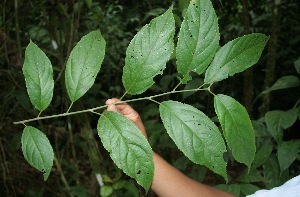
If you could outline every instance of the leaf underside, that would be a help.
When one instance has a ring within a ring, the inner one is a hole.
[[[237,73],[241,72],[248,68],[257,63],[266,44],[269,38],[265,35],[260,33],[254,33],[252,34],[246,35],[235,39],[229,42],[219,49],[216,54],[211,64],[206,71],[204,80],[206,84],[208,84],[226,79],[228,76],[232,76]]]
[[[98,30],[89,33],[81,38],[81,39],[74,48],[71,53],[68,59],[66,66],[65,74],[66,82],[66,86],[69,97],[72,102],[74,102],[82,96],[91,88],[95,81],[95,79],[101,67],[102,62],[104,58],[105,52],[105,41],[100,32]]]
[[[177,46],[176,50],[177,66],[177,71],[183,75],[182,83],[187,83],[191,79],[190,72],[192,71],[197,73],[202,74],[208,66],[212,60],[219,46],[219,41],[220,37],[218,25],[218,19],[214,10],[212,4],[210,0],[194,0],[196,1],[191,1],[181,26],[178,38]]]
[[[147,25],[142,28],[134,37],[130,43],[127,49],[126,53],[125,64],[123,71],[122,81],[127,93],[133,95],[142,93],[152,86],[154,83],[153,78],[157,75],[162,73],[166,66],[166,62],[170,59],[174,49],[174,43],[173,39],[175,30],[175,23],[172,12],[172,6],[163,14],[159,16],[154,19]]]
[[[99,136],[105,148],[109,153],[114,163],[128,175],[136,180],[138,184],[145,188],[146,191],[148,191],[152,182],[154,173],[154,164],[152,154],[152,150],[146,138],[142,134],[140,130],[126,117],[116,112],[108,111],[103,114],[99,119],[97,128]]]
[[[22,147],[22,151],[25,158],[30,164],[32,166],[38,170],[44,173],[44,178],[45,182],[48,178],[53,164],[54,157],[54,153],[51,145],[48,139],[44,133],[39,130],[35,128],[30,126],[26,126],[23,131],[21,139]]]
[[[237,161],[246,164],[250,169],[251,164],[254,159],[256,150],[254,132],[250,118],[246,110],[242,105],[232,98],[225,95],[219,94],[214,97],[214,106],[224,134],[228,146],[231,150],[234,157]]]
[[[169,135],[178,147],[189,159],[195,163],[199,164],[204,165],[216,173],[222,175],[227,181],[226,167],[226,163],[223,158],[223,155],[226,150],[225,144],[220,132],[215,124],[202,112],[192,106],[175,101],[165,101],[160,104],[159,109],[162,120],[165,127]]]
[[[26,49],[25,54],[25,58],[23,68],[23,73],[25,77],[27,91],[31,102],[37,110],[41,111],[45,110],[49,105],[52,99],[53,95],[54,84],[53,75],[53,71],[52,66],[50,61],[43,51],[35,44],[31,40]]]

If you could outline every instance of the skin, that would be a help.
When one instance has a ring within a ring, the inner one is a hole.
[[[221,197],[233,197],[233,195],[193,180],[182,173],[174,167],[168,163],[162,158],[154,152],[153,154],[154,164],[154,176],[151,188],[158,196],[163,197]],[[113,98],[106,101],[107,111],[114,111],[118,112],[123,115],[129,119],[137,126],[144,136],[148,139],[146,131],[143,123],[139,115],[131,106],[126,103],[114,104],[120,100]]]

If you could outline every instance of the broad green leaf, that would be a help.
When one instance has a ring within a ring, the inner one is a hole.
[[[223,191],[227,192],[236,196],[240,196],[240,189],[241,189],[239,184],[229,184],[231,185],[224,184],[221,184],[217,185],[214,187]]]
[[[248,169],[243,170],[240,176],[237,180],[241,182],[247,183],[254,182],[260,182],[264,181],[264,179],[260,173],[257,169],[251,168],[249,172]],[[268,159],[267,157],[266,159]]]
[[[98,122],[98,127],[97,127],[99,136],[105,148],[109,153],[114,163],[128,175],[133,178],[136,179],[137,183],[144,187],[146,191],[148,191],[152,182],[154,173],[154,165],[152,155],[152,150],[149,144],[146,139],[138,128],[128,119],[124,116],[116,112],[108,111],[103,114],[100,118]]]
[[[258,95],[255,99],[255,100],[261,96],[265,94],[267,94],[275,90],[284,89],[300,86],[300,82],[299,77],[293,76],[284,76],[280,78],[269,88],[270,89],[265,90]]]
[[[281,172],[282,172],[290,167],[290,166],[296,159],[299,155],[300,147],[300,142],[298,139],[297,141],[293,141],[281,142],[283,143],[278,146],[278,154],[277,152],[279,164]]]
[[[228,147],[230,148],[235,159],[239,162],[246,164],[250,168],[251,163],[254,159],[256,150],[255,141],[254,131],[248,114],[245,108],[238,102],[232,98],[225,95],[219,94],[214,97],[214,106],[219,120],[221,124]]]
[[[261,189],[260,188],[252,184],[240,184],[240,187],[241,195],[245,196],[253,194],[257,191]]]
[[[74,102],[77,100],[87,92],[95,82],[95,79],[101,67],[102,62],[105,54],[105,41],[100,32],[101,31],[97,31],[90,32],[90,33],[82,37],[82,38],[77,44],[72,51],[69,57],[67,62],[65,74],[66,86],[69,97],[72,102]]]
[[[211,64],[206,71],[204,80],[206,84],[208,84],[225,79],[229,76],[233,76],[235,74],[243,71],[248,68],[257,63],[266,44],[269,38],[266,35],[258,33],[254,33],[252,34],[246,35],[235,39],[229,42],[219,49],[214,58]]]
[[[265,124],[265,122],[264,118],[261,118],[257,120],[253,120],[252,122],[253,130],[254,128],[255,137],[262,138],[266,137],[268,138],[270,137],[270,133],[269,133]]]
[[[283,135],[283,129],[286,129],[290,127],[294,124],[297,119],[298,114],[298,110],[297,108],[293,108],[287,111],[282,111],[278,110],[270,111],[265,114],[265,120],[268,130],[277,142],[279,144],[281,143]]]
[[[101,185],[100,192],[100,196],[103,197],[107,197],[111,195],[113,191],[113,187],[109,185],[103,185],[102,187]]]
[[[165,13],[161,15],[152,20],[149,24],[143,27],[134,37],[131,41],[128,47],[126,52],[125,65],[123,69],[123,74],[122,78],[123,84],[127,92],[128,93],[133,95],[142,93],[152,86],[154,83],[153,78],[157,75],[162,73],[166,66],[166,62],[168,61],[172,54],[174,49],[174,43],[173,39],[175,30],[175,23],[172,12],[172,6]]]
[[[139,192],[140,192],[136,185],[137,184],[132,183],[134,182],[126,181],[126,184],[124,185],[124,189],[127,190],[128,194],[127,196],[134,197],[139,197]]]
[[[172,139],[180,150],[192,161],[197,164],[204,165],[216,173],[222,175],[227,182],[226,163],[223,158],[223,155],[226,150],[225,144],[220,132],[217,127],[204,113],[193,107],[189,105],[174,101],[165,101],[160,104],[159,110],[162,120],[167,132]]]
[[[269,189],[280,186],[286,182],[286,181],[291,178],[288,175],[288,170],[283,171],[285,172],[280,172],[280,168],[279,166],[278,159],[273,153],[268,159],[266,163],[264,164],[263,165],[263,169],[264,177],[265,181],[264,182],[267,189]]]
[[[255,169],[259,167],[264,164],[272,152],[273,148],[273,146],[271,144],[267,143],[265,143],[262,147],[258,149],[253,162],[251,168]]]
[[[197,73],[202,74],[211,62],[216,52],[219,47],[219,43],[220,37],[218,25],[218,19],[214,10],[212,4],[210,0],[193,0],[195,1],[190,1],[190,3],[183,21],[180,30],[178,37],[178,41],[176,50],[177,66],[177,71],[183,75],[182,83],[186,84],[191,79],[190,72],[192,71]]]
[[[38,170],[44,173],[44,180],[47,180],[49,176],[53,163],[54,157],[54,153],[51,145],[48,139],[44,133],[39,130],[35,128],[30,126],[26,126],[23,131],[21,139],[22,147],[22,151],[25,158],[30,164],[32,166]]]
[[[49,105],[52,99],[53,95],[54,84],[53,75],[53,71],[52,66],[50,61],[43,51],[35,44],[31,40],[26,49],[25,54],[25,58],[23,68],[23,73],[25,77],[27,91],[31,102],[37,110],[41,111],[45,110]]]

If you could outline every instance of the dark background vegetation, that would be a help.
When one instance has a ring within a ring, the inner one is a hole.
[[[1,196],[99,196],[99,186],[95,177],[95,173],[103,174],[105,184],[114,186],[113,196],[126,196],[143,195],[144,191],[115,166],[102,146],[96,130],[97,116],[92,114],[86,114],[34,122],[30,124],[43,130],[50,140],[55,152],[56,160],[48,180],[44,182],[41,173],[31,167],[22,156],[20,139],[24,125],[14,125],[13,121],[28,119],[37,115],[28,98],[22,71],[25,49],[31,39],[43,50],[50,59],[54,68],[55,90],[51,106],[42,115],[56,114],[65,112],[70,104],[64,86],[64,68],[69,53],[82,36],[96,29],[100,29],[107,43],[106,55],[95,84],[87,94],[74,105],[73,111],[103,105],[107,98],[123,96],[124,90],[121,79],[126,48],[133,37],[141,27],[166,10],[170,5],[174,4],[174,12],[176,19],[177,33],[188,1],[156,0],[109,0],[105,1],[87,0],[1,0],[0,5],[0,148],[1,167],[0,192]],[[272,85],[279,78],[286,75],[298,75],[293,64],[300,57],[300,0],[247,0],[225,1],[212,0],[218,16],[221,35],[221,45],[239,36],[253,32],[258,32],[270,35],[270,40],[258,64],[248,70],[218,84],[213,91],[230,95],[242,103],[247,109],[252,119],[257,120],[263,117],[269,110],[289,110],[296,104],[300,96],[299,87],[276,91],[261,98],[253,103],[254,98],[261,92]],[[158,106],[147,101],[131,103],[141,115],[147,128],[152,147],[168,161],[187,174],[198,180],[211,185],[224,183],[222,179],[205,168],[194,164],[184,157],[167,135],[159,119]],[[213,97],[201,91],[188,98],[181,94],[162,96],[159,100],[173,99],[191,104],[202,110],[210,117],[214,117]],[[178,82],[176,76],[175,62],[173,58],[168,64],[163,76],[155,78],[156,84],[140,97],[170,91]],[[284,133],[284,140],[300,139],[299,118],[296,123]],[[239,164],[230,162],[227,167],[233,183],[245,167]],[[299,167],[300,161],[299,157],[288,170],[290,178],[300,173]],[[262,180],[255,183],[259,188],[268,186]],[[151,191],[146,196],[155,196]],[[125,99],[132,98],[128,95]]]

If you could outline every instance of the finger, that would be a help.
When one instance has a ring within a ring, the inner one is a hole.
[[[114,111],[118,112],[119,111],[116,105],[114,105],[115,101],[115,99],[108,99],[105,103],[107,104],[105,105],[109,105],[107,107],[107,111]]]
[[[113,99],[108,99],[106,102],[106,106],[107,104],[110,108],[108,109],[111,109],[110,105],[111,106],[115,106],[115,107],[117,110],[118,111],[123,114],[123,113],[125,109],[125,112],[132,110],[133,110],[128,104],[124,102],[125,103],[119,103],[121,102],[120,100],[116,98],[111,98]]]
[[[113,104],[119,101],[118,99],[114,98],[110,99],[109,99],[105,102],[107,106],[108,105]]]

